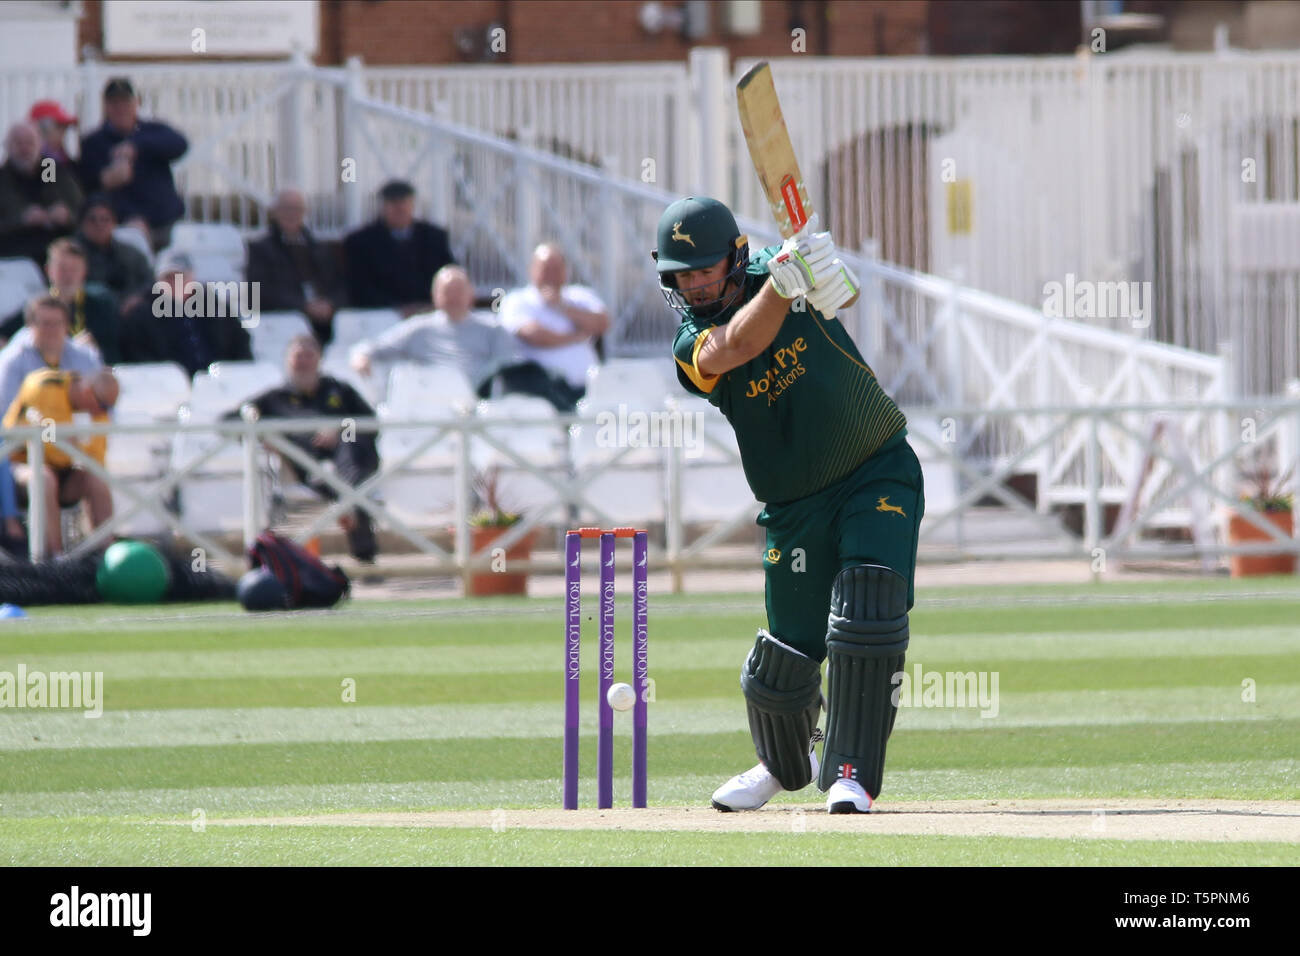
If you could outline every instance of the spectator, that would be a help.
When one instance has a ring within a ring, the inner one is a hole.
[[[374,417],[375,411],[350,385],[320,373],[321,347],[313,336],[302,334],[291,340],[286,355],[286,385],[262,393],[249,401],[264,419],[329,417],[346,418]],[[359,484],[379,470],[379,460],[375,433],[357,431],[346,440],[341,426],[314,432],[287,433],[284,437],[317,461],[332,460],[339,479],[352,486]],[[377,548],[370,515],[360,507],[340,518],[340,522],[347,534],[350,554],[363,563],[373,563]],[[318,480],[305,482],[314,492],[334,501],[338,494],[328,485]],[[239,417],[239,409],[224,415],[227,419]],[[284,463],[297,476],[297,469],[287,459]]]
[[[118,304],[119,315],[125,315],[137,304],[153,278],[153,270],[148,258],[137,248],[114,237],[116,219],[111,202],[102,193],[89,198],[82,210],[80,228],[76,238],[86,253],[87,265],[87,282],[102,285],[113,295]]]
[[[87,264],[86,253],[74,240],[56,239],[49,247],[46,268],[50,295],[67,303],[71,317],[70,332],[75,342],[97,351],[105,363],[113,364],[121,360],[117,306],[111,294],[102,285],[86,283]],[[23,338],[31,334],[23,329],[23,315],[19,312],[0,325],[0,335]]]
[[[572,405],[565,406],[568,391],[537,363],[522,359],[518,341],[500,326],[491,313],[473,310],[474,288],[465,269],[452,265],[440,269],[433,282],[434,312],[416,316],[387,330],[372,342],[360,342],[352,349],[351,364],[361,374],[368,377],[372,372],[372,361],[409,361],[423,364],[452,366],[460,369],[481,398],[489,398],[494,381],[500,380],[501,391],[537,395],[551,401],[560,411],[572,411]]]
[[[23,311],[27,329],[0,352],[0,408],[7,409],[17,395],[25,377],[30,373],[47,367],[86,374],[96,372],[103,364],[98,353],[69,340],[70,311],[66,302],[50,294],[31,299]]]
[[[82,180],[88,192],[106,191],[113,203],[119,221],[145,228],[156,251],[169,244],[172,225],[184,214],[184,203],[176,189],[170,164],[182,156],[189,147],[185,137],[166,123],[138,119],[139,101],[133,86],[125,78],[114,78],[107,83],[103,96],[105,123],[81,141]]]
[[[379,219],[347,236],[343,242],[350,304],[358,308],[395,308],[405,317],[427,309],[429,291],[433,277],[443,266],[454,263],[446,230],[414,218],[415,190],[406,182],[392,181],[380,190],[381,210]]]
[[[40,135],[31,123],[19,122],[10,127],[5,139],[6,162],[0,168],[0,256],[25,256],[40,264],[51,241],[71,233],[83,197],[71,168],[55,163],[42,163]]]
[[[123,362],[130,363],[170,361],[182,365],[191,376],[216,361],[252,361],[250,337],[240,321],[237,303],[215,299],[209,295],[210,286],[195,283],[191,259],[183,253],[168,253],[160,260],[155,271],[158,280],[138,294],[136,303],[124,318],[122,340]]]
[[[270,213],[271,223],[266,236],[249,244],[247,281],[260,283],[260,306],[267,311],[293,310],[305,313],[318,340],[324,345],[332,340],[332,321],[340,301],[340,289],[337,280],[338,271],[328,250],[320,244],[304,225],[307,209],[305,197],[299,190],[287,189],[278,194]]]
[[[71,424],[76,411],[89,412],[93,421],[109,421],[108,411],[116,403],[119,391],[116,380],[109,369],[101,368],[86,376],[62,369],[46,368],[29,373],[22,382],[18,394],[8,407],[3,419],[4,428],[12,428],[30,423],[52,421],[58,439],[58,424]],[[85,501],[90,511],[92,527],[97,527],[112,517],[113,510],[112,495],[107,483],[97,475],[74,463],[67,451],[53,442],[44,445],[42,473],[44,484],[45,536],[47,557],[57,556],[63,549],[60,509]],[[11,453],[13,475],[20,505],[28,506],[30,485],[35,476],[24,446]],[[95,435],[69,442],[103,466],[107,447],[107,435]]]
[[[593,289],[584,286],[567,284],[567,263],[561,250],[554,244],[546,243],[536,247],[530,265],[530,285],[510,292],[501,302],[501,324],[521,341],[523,357],[534,360],[561,379],[571,403],[575,403],[585,395],[587,372],[598,361],[592,340],[607,331],[611,324],[605,306]]]
[[[60,103],[54,100],[41,100],[32,105],[28,118],[36,127],[41,138],[41,157],[54,159],[56,163],[68,166],[74,173],[78,172],[78,164],[66,151],[66,131],[77,124],[77,118],[63,109]]]

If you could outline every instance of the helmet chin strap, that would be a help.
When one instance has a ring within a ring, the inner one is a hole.
[[[723,280],[724,286],[723,295],[706,303],[692,305],[675,286],[666,285],[661,277],[660,290],[670,308],[683,314],[687,308],[698,318],[711,318],[731,308],[743,291],[745,283],[745,271],[749,262],[747,242],[733,252],[733,265]],[[731,292],[726,291],[727,285],[731,285]]]

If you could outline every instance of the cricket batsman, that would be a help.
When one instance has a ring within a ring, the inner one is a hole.
[[[902,670],[908,642],[918,531],[924,508],[922,470],[906,438],[905,417],[880,385],[841,322],[823,316],[857,300],[858,278],[838,259],[831,235],[808,226],[785,242],[751,255],[729,208],[714,199],[690,197],[671,203],[658,222],[655,258],[663,295],[683,317],[672,347],[682,387],[716,405],[734,428],[748,484],[763,508],[756,522],[766,529],[766,623],[742,667],[741,684],[759,765],[726,781],[711,797],[719,811],[757,810],[781,790],[798,791],[816,779],[831,813],[868,813],[881,790],[886,747],[895,719],[892,676]],[[828,714],[821,763],[814,750],[822,705]],[[828,662],[824,698],[821,669]]]

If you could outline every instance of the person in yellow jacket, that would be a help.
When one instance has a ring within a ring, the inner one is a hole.
[[[107,447],[107,435],[88,436],[73,441],[59,437],[58,425],[72,423],[77,412],[87,412],[93,421],[109,421],[108,412],[116,402],[120,388],[112,372],[105,368],[88,375],[60,369],[46,368],[29,373],[24,379],[17,395],[4,415],[3,426],[7,429],[35,423],[49,429],[44,433],[45,531],[47,557],[53,557],[63,550],[59,509],[84,501],[89,509],[92,525],[96,527],[111,518],[113,511],[111,491],[104,480],[79,466],[57,442],[68,441],[103,466]],[[33,468],[27,461],[26,445],[12,452],[13,474],[20,505],[26,507]]]

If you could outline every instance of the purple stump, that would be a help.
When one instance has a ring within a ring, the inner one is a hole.
[[[647,807],[647,706],[650,689],[648,674],[648,556],[647,533],[639,530],[633,537],[633,613],[634,675],[633,686],[636,692],[633,727],[632,805],[635,809]]]
[[[570,531],[566,536],[565,598],[567,611],[565,653],[565,711],[563,805],[565,809],[578,809],[579,757],[579,710],[581,627],[581,535]]]
[[[598,738],[598,809],[612,808],[613,802],[613,734],[614,728],[613,711],[608,701],[608,692],[614,681],[615,650],[615,536],[611,531],[600,534],[600,606],[598,708],[599,719]]]

